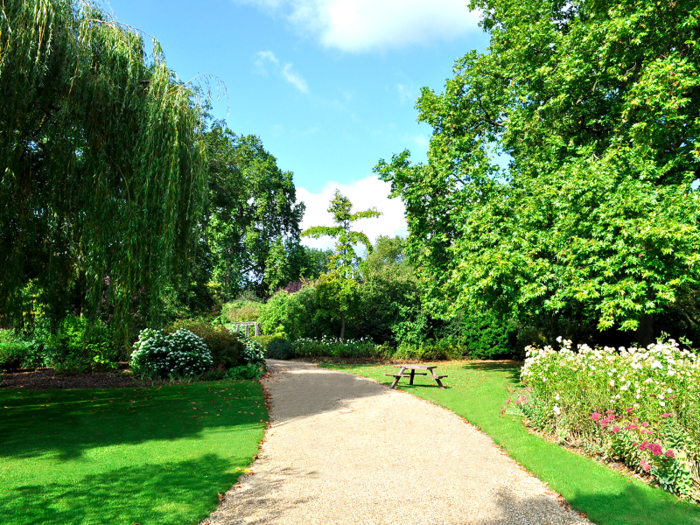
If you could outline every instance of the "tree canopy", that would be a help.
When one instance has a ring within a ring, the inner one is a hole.
[[[483,11],[482,28],[492,36],[486,53],[470,52],[458,61],[442,95],[424,87],[417,103],[419,120],[433,126],[427,164],[412,165],[406,151],[375,168],[405,202],[409,227],[408,250],[426,276],[427,294],[434,309],[445,314],[476,304],[483,304],[523,320],[555,316],[579,320],[601,329],[635,330],[674,303],[687,287],[697,288],[700,275],[699,199],[691,184],[700,177],[700,88],[700,55],[698,49],[700,9],[695,1],[583,0],[568,2],[557,0],[473,0],[469,7]]]
[[[179,80],[166,65],[159,43],[154,40],[151,54],[146,53],[143,35],[113,20],[92,3],[63,0],[28,0],[20,2],[3,2],[0,14],[0,249],[0,314],[21,325],[35,300],[57,319],[65,313],[68,291],[81,281],[86,301],[86,314],[94,316],[106,292],[116,320],[124,320],[138,296],[146,316],[160,290],[160,285],[180,275],[196,238],[205,185],[204,144],[201,134],[201,112],[195,89]],[[37,298],[26,292],[33,285]],[[116,323],[117,329],[129,325]]]
[[[306,208],[303,203],[296,203],[296,193],[292,172],[280,170],[276,158],[265,149],[259,137],[236,135],[222,123],[215,123],[206,135],[208,166],[208,202],[204,220],[206,236],[212,259],[212,279],[221,285],[223,295],[228,298],[235,297],[241,290],[251,287],[263,292],[285,285],[291,280],[298,279],[305,253],[299,244],[299,224]]]

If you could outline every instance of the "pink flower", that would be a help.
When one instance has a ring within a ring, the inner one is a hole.
[[[658,444],[651,444],[649,448],[654,456],[657,456],[662,454],[662,447]]]
[[[644,440],[639,446],[639,450],[644,450],[649,447],[649,442],[646,440]]]
[[[629,415],[634,409],[632,408],[628,408],[627,407],[626,411]]]
[[[601,418],[601,414],[597,413],[598,412],[593,412],[591,415],[591,419],[595,421],[597,421]]]
[[[644,422],[640,424],[642,425],[641,426],[645,428],[649,426],[649,423],[648,422]]]
[[[645,471],[643,472],[649,472],[651,465],[645,460],[641,460],[640,463],[641,468]]]
[[[636,424],[632,424],[625,427],[624,426],[625,430],[635,430],[639,428]]]
[[[637,417],[633,417],[632,420],[634,422],[636,422],[640,419]]]
[[[669,449],[665,452],[665,456],[669,457],[670,458],[674,458],[675,456],[674,451],[670,449]]]
[[[671,413],[664,413],[663,415],[662,413],[662,418],[667,418],[672,417],[675,415]]]
[[[609,409],[609,410],[606,411],[606,414],[614,414],[614,411]]]
[[[611,431],[611,433],[616,433],[620,432],[621,428],[619,426],[615,426]]]

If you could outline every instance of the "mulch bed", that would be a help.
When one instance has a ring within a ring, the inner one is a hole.
[[[51,368],[32,371],[20,371],[12,373],[5,373],[0,376],[0,388],[35,390],[68,389],[132,388],[147,385],[168,383],[163,381],[153,381],[144,382],[135,378],[127,371],[100,373],[95,373],[79,376],[60,376]]]

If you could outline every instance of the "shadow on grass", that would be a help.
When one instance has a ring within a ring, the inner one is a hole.
[[[0,449],[0,458],[58,457],[63,460],[75,459],[91,448],[127,444],[136,444],[154,440],[172,440],[197,436],[205,429],[226,428],[243,425],[257,425],[268,417],[260,385],[253,382],[226,382],[129,389],[97,390],[0,391],[0,425],[3,445]]]
[[[39,486],[21,486],[14,489],[9,497],[0,498],[0,515],[3,523],[98,524],[123,524],[142,523],[177,524],[196,523],[202,516],[202,509],[212,511],[218,501],[216,490],[223,492],[235,482],[237,474],[229,472],[231,462],[210,453],[192,461],[170,462],[160,464],[120,468],[96,475],[88,475],[71,482],[52,483]]]
[[[522,365],[523,363],[515,361],[500,362],[478,361],[465,363],[463,367],[467,371],[496,373],[500,375],[508,381],[516,383],[520,382],[520,376]]]

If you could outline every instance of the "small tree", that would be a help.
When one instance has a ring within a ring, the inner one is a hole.
[[[302,237],[311,237],[317,239],[324,236],[330,236],[336,238],[335,253],[331,259],[331,275],[328,280],[335,284],[331,287],[337,291],[337,309],[339,313],[341,324],[340,338],[343,339],[345,334],[346,314],[350,307],[351,297],[354,293],[355,287],[354,279],[359,261],[354,246],[362,243],[370,254],[372,250],[372,246],[366,235],[361,232],[351,231],[352,223],[363,218],[373,218],[382,215],[375,209],[369,209],[361,212],[351,213],[352,205],[349,199],[336,190],[327,211],[333,214],[335,226],[314,226],[302,232]]]

